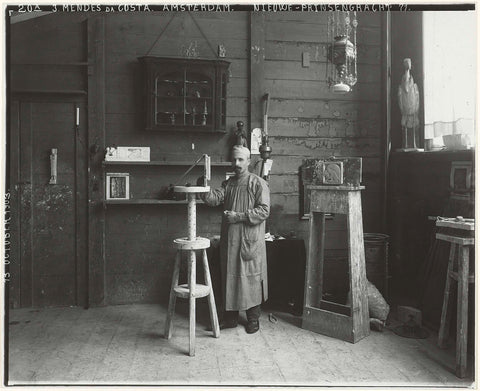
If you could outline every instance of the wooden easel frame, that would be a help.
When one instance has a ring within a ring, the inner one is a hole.
[[[334,186],[307,186],[311,192],[310,215],[310,233],[305,286],[304,308],[302,322],[302,328],[349,342],[355,343],[370,334],[366,280],[365,259],[361,202],[361,191],[363,186],[354,187]],[[349,279],[351,305],[343,305],[327,301],[322,299],[324,273],[323,269],[325,244],[325,215],[328,213],[346,214],[347,218]]]

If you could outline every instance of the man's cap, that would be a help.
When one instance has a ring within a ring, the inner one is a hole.
[[[232,149],[232,155],[236,153],[238,153],[245,157],[246,158],[250,158],[250,150],[247,148],[243,146],[239,145],[235,145]]]

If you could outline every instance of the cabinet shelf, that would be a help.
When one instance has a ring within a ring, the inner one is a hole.
[[[193,161],[152,161],[140,161],[142,162],[134,161],[104,161],[101,163],[105,166],[116,165],[129,165],[152,166],[191,166],[193,163]],[[211,162],[211,166],[226,167],[231,167],[231,162]]]

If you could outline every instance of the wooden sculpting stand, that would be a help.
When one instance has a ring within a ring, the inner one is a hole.
[[[207,296],[214,338],[220,337],[220,331],[210,275],[207,256],[206,249],[210,247],[210,240],[208,239],[196,236],[196,194],[210,191],[208,187],[199,187],[175,186],[174,191],[180,193],[186,193],[188,202],[188,237],[175,239],[173,243],[177,251],[170,294],[169,307],[165,327],[165,338],[170,339],[172,332],[172,323],[175,310],[176,297],[189,298],[189,356],[195,356],[195,344],[196,304],[195,299]],[[178,285],[181,257],[181,251],[188,251],[188,284]],[[202,255],[205,280],[205,285],[196,283],[196,250],[202,250]]]
[[[368,302],[366,284],[365,257],[363,235],[361,199],[361,191],[365,187],[327,186],[313,186],[306,186],[311,192],[309,249],[307,259],[304,307],[302,321],[302,328],[349,342],[355,343],[369,335],[369,323]],[[334,303],[322,299],[323,294],[325,235],[325,213],[343,214],[347,216],[348,254],[350,298],[351,306]]]

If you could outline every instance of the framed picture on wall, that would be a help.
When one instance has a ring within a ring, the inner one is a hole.
[[[117,200],[122,199],[126,200],[129,199],[129,173],[106,173],[106,200]]]
[[[450,184],[451,190],[455,193],[466,193],[472,191],[472,166],[471,162],[467,161],[454,161],[451,165],[450,180]]]

